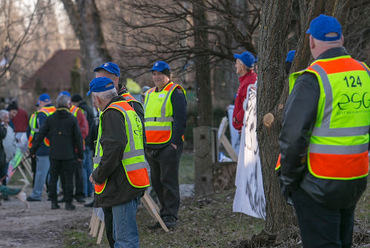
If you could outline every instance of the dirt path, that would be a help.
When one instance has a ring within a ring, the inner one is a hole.
[[[11,247],[39,248],[62,247],[63,245],[63,231],[67,230],[72,227],[77,221],[86,221],[88,224],[92,209],[84,207],[82,204],[74,203],[76,206],[76,210],[72,211],[68,211],[64,209],[64,203],[60,203],[61,209],[55,210],[51,210],[51,205],[50,201],[47,201],[45,195],[43,195],[43,201],[39,202],[30,202],[30,208],[27,210],[25,204],[16,198],[12,198],[8,201],[2,201],[0,208],[0,248]],[[29,187],[26,191],[27,195],[29,195],[31,189]],[[88,233],[88,225],[86,224],[86,230]],[[88,203],[91,199],[87,199]]]
[[[68,211],[64,209],[64,203],[60,203],[61,209],[55,210],[51,210],[51,202],[46,200],[46,196],[44,191],[42,202],[30,202],[30,209],[26,208],[25,204],[16,198],[12,198],[8,201],[2,201],[0,208],[0,248],[16,247],[33,248],[40,248],[63,247],[63,232],[73,227],[78,222],[85,221],[86,232],[88,232],[88,226],[90,218],[92,212],[92,208],[86,208],[81,204],[74,202],[76,206],[76,210],[72,211]],[[181,197],[186,197],[193,194],[194,186],[185,184],[180,186],[180,193]],[[31,189],[29,186],[26,190],[27,196],[31,193]],[[93,198],[87,198],[86,201],[90,202]],[[10,186],[15,188],[18,186]]]

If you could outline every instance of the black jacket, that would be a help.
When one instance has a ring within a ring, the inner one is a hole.
[[[313,176],[308,170],[306,158],[311,135],[316,121],[318,102],[320,95],[320,90],[317,78],[314,74],[306,72],[297,78],[295,85],[288,98],[285,106],[282,130],[279,139],[281,158],[281,168],[279,172],[279,176],[284,196],[287,197],[299,188],[301,188],[311,196],[314,200],[328,208],[337,209],[349,208],[355,205],[366,188],[367,178],[363,178],[354,180],[337,180],[321,179]],[[344,47],[329,49],[320,55],[317,59],[333,58],[339,56],[348,55]]]
[[[94,142],[96,139],[97,128],[95,124],[94,115],[92,108],[85,102],[87,101],[83,101],[78,104],[79,109],[80,108],[83,109],[85,115],[88,122],[89,128],[89,132],[86,138],[85,137],[85,142],[86,146],[90,147],[90,149],[94,150]]]
[[[128,180],[122,164],[123,154],[127,143],[126,128],[125,129],[126,122],[121,112],[114,109],[109,109],[102,114],[101,119],[102,135],[100,141],[103,150],[103,154],[99,166],[93,171],[92,176],[96,183],[103,184],[107,178],[107,183],[104,191],[100,194],[95,194],[95,200],[94,207],[107,207],[119,205],[127,202],[143,194],[145,188],[141,189],[131,186]],[[122,96],[117,96],[112,99],[105,108],[113,102],[125,100]]]
[[[7,128],[2,125],[0,125],[0,170],[2,170],[6,165],[6,155],[3,146],[3,140],[6,136],[7,132]]]
[[[44,137],[48,137],[50,141],[50,148],[49,155],[50,159],[59,160],[68,160],[76,158],[76,149],[77,151],[77,158],[83,159],[83,149],[81,133],[78,124],[77,118],[72,115],[67,108],[58,108],[56,112],[52,115],[47,118],[42,126],[34,143],[30,150],[30,154],[35,154],[35,153],[43,141]]]

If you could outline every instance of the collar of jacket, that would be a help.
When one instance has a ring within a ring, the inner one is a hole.
[[[345,48],[346,47],[335,47],[337,48],[332,48],[327,50],[321,54],[316,58],[316,60],[323,59],[332,58],[345,55],[349,55]]]

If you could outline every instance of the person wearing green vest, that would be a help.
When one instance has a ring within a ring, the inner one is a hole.
[[[41,201],[42,197],[42,193],[44,188],[45,183],[48,184],[47,179],[49,172],[50,167],[49,152],[49,146],[47,137],[36,152],[36,172],[34,176],[34,183],[32,193],[27,197],[27,201],[33,202],[36,201]],[[56,108],[52,105],[50,97],[48,94],[45,93],[40,95],[37,104],[40,108],[35,115],[34,118],[31,118],[29,123],[30,125],[26,133],[29,135],[29,148],[32,149],[33,140],[37,139],[38,134],[40,129],[44,123],[47,118],[55,112]]]
[[[98,134],[93,162],[94,166],[93,172],[90,176],[90,180],[93,184],[95,188],[95,196],[94,207],[111,207],[113,216],[114,247],[139,247],[139,241],[138,230],[136,222],[136,212],[141,197],[144,193],[145,189],[149,186],[149,178],[147,170],[148,164],[145,159],[142,129],[142,125],[139,117],[130,105],[126,102],[122,96],[118,96],[112,80],[106,77],[99,77],[92,80],[90,84],[90,90],[87,95],[92,94],[93,101],[100,110]]]
[[[122,96],[127,103],[133,108],[139,117],[143,126],[142,125],[143,133],[143,137],[144,145],[146,142],[144,124],[144,110],[142,104],[132,97],[125,87],[121,84],[119,82],[120,73],[120,69],[118,65],[112,62],[106,62],[94,69],[95,74],[95,78],[104,77],[110,78],[113,82],[118,95]],[[113,224],[112,207],[103,207],[105,227],[106,231],[106,235],[108,240],[111,247],[114,247],[113,230]],[[84,206],[93,206],[94,202],[92,201]]]
[[[174,83],[171,79],[169,65],[163,61],[157,61],[152,68],[152,78],[155,86],[147,91],[144,103],[145,129],[147,142],[146,147],[146,157],[150,166],[151,172],[151,182],[161,204],[160,214],[164,222],[168,228],[174,228],[177,224],[180,201],[179,186],[178,176],[180,159],[183,147],[183,136],[185,131],[187,115],[186,114],[186,93],[182,86]],[[151,229],[162,228],[158,222],[149,228]]]
[[[283,194],[286,200],[292,200],[297,216],[302,238],[303,247],[351,247],[354,222],[354,212],[356,205],[366,188],[369,162],[368,154],[369,148],[370,118],[370,70],[365,64],[354,59],[349,55],[343,45],[344,40],[340,23],[332,16],[320,15],[311,22],[308,30],[311,54],[315,60],[309,67],[302,71],[291,74],[289,80],[289,89],[290,93],[285,106],[281,133],[279,137],[279,141],[281,156],[281,164],[278,172]]]

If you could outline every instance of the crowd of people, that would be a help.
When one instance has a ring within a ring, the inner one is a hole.
[[[137,208],[146,188],[152,185],[160,204],[160,215],[167,228],[177,227],[180,201],[178,172],[186,125],[186,90],[172,81],[170,65],[163,61],[157,61],[151,69],[152,79],[155,86],[147,90],[143,101],[136,100],[119,81],[120,69],[116,63],[107,62],[94,69],[96,77],[90,82],[88,95],[91,95],[96,111],[92,109],[80,95],[72,95],[65,91],[61,92],[53,105],[48,93],[41,94],[37,102],[38,110],[31,115],[28,124],[29,150],[35,164],[33,190],[27,201],[41,201],[44,184],[48,186],[51,209],[60,209],[59,202],[65,202],[65,209],[74,210],[73,200],[83,203],[85,198],[94,195],[94,201],[84,206],[103,207],[107,238],[111,247],[139,247],[139,236],[136,221]],[[304,247],[351,247],[354,221],[354,210],[361,195],[365,190],[369,163],[369,144],[370,122],[369,99],[367,95],[370,91],[370,71],[366,65],[351,58],[343,46],[342,30],[338,20],[329,16],[321,15],[312,21],[308,30],[311,54],[315,60],[307,69],[290,75],[290,93],[284,111],[282,129],[279,140],[281,156],[277,168],[283,194],[287,202],[294,205]],[[251,52],[246,51],[241,54],[234,54],[236,72],[239,76],[240,86],[237,92],[232,124],[239,131],[243,125],[244,113],[243,104],[247,96],[248,86],[256,82],[258,76],[254,70],[257,60]],[[25,126],[17,126],[21,121],[15,118],[22,111],[11,103],[6,110],[0,110],[1,125],[0,130],[0,177],[3,183],[6,176],[6,165],[12,156],[2,143],[13,144],[14,140],[5,138],[13,132],[12,126],[24,130]],[[295,55],[294,49],[287,54],[286,69],[288,74]],[[162,228],[158,222],[149,229]],[[63,198],[58,200],[57,195],[63,191]]]

